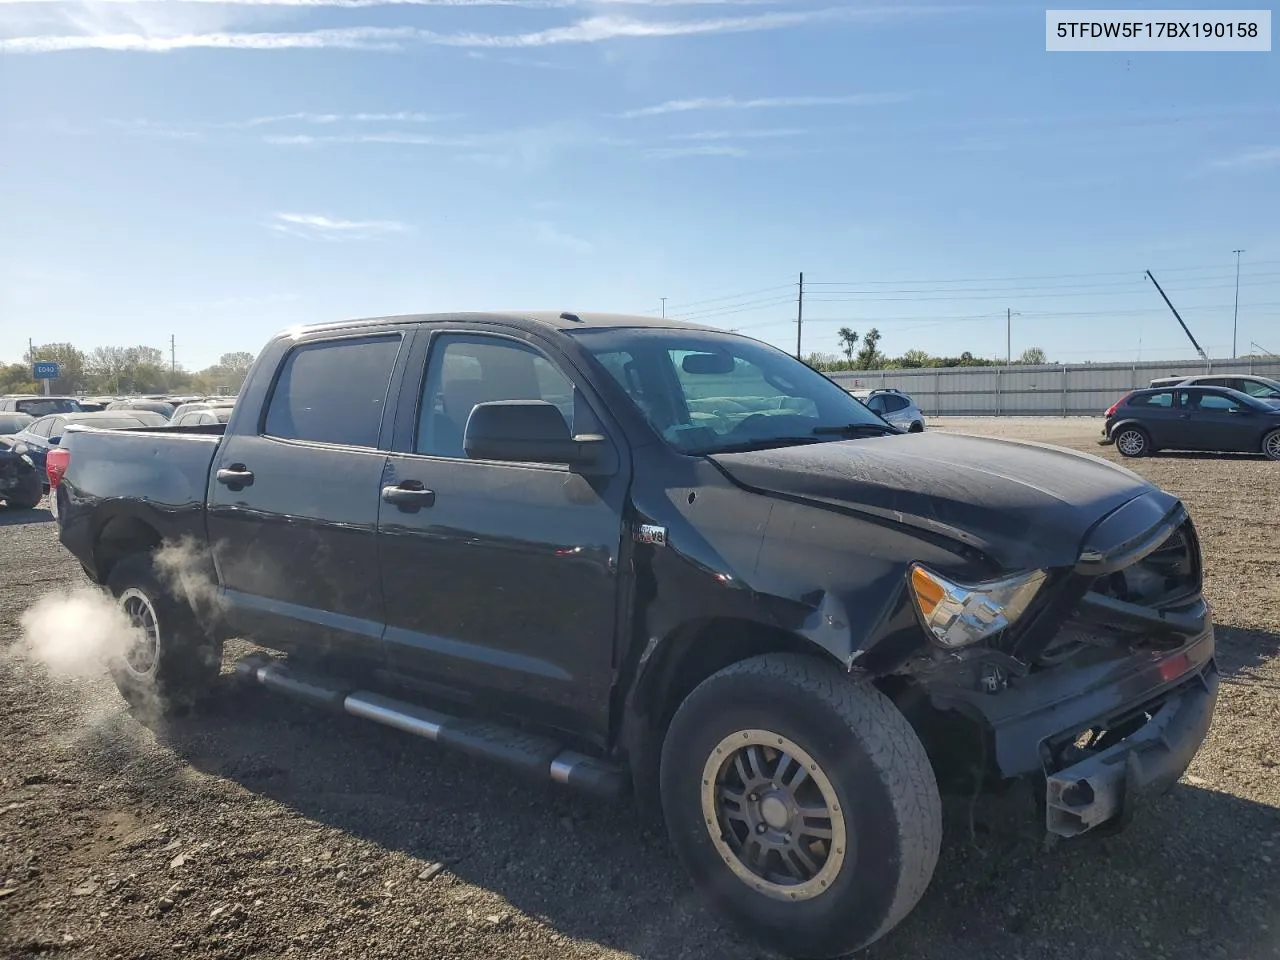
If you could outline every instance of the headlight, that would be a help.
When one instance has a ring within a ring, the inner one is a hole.
[[[911,568],[910,582],[917,606],[934,639],[942,646],[954,649],[969,645],[994,635],[1014,623],[1025,611],[1046,579],[1044,572],[1038,570],[999,580],[976,584],[963,584],[952,581],[919,565]]]

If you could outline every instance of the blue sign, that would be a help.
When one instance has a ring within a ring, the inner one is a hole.
[[[59,378],[59,364],[56,362],[37,362],[33,364],[33,379],[40,380],[53,380]]]

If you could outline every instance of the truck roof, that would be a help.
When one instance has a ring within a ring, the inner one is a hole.
[[[436,321],[454,321],[493,322],[526,329],[540,328],[561,329],[621,328],[640,327],[697,330],[723,333],[728,332],[721,328],[686,322],[671,318],[596,312],[512,311],[494,312],[454,312],[373,317],[291,327],[284,334],[291,336],[322,330],[340,330],[392,323],[416,323]]]

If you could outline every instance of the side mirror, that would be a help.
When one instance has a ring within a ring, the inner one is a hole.
[[[50,437],[49,440],[50,445],[56,446],[60,445],[62,437],[61,435],[54,437]]]
[[[555,405],[539,400],[514,400],[482,403],[474,407],[466,424],[463,445],[468,458],[517,462],[566,464],[577,472],[588,473],[608,472],[608,452],[612,449],[605,437],[598,435],[571,436],[563,415]]]

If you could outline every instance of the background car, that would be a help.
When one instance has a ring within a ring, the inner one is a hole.
[[[15,435],[15,449],[29,456],[43,478],[47,451],[59,445],[66,427],[72,424],[80,424],[102,429],[118,429],[162,426],[168,423],[168,419],[158,413],[142,410],[119,410],[99,412],[58,414],[39,418]]]
[[[1159,378],[1150,382],[1150,387],[1166,387],[1178,385],[1190,386],[1221,387],[1241,392],[1265,401],[1280,401],[1280,382],[1270,378],[1254,375],[1234,375],[1200,375],[1181,378]]]
[[[22,412],[6,412],[0,414],[0,437],[16,434],[36,419],[30,414]]]
[[[1143,456],[1162,450],[1201,450],[1205,451],[1262,453],[1272,460],[1280,460],[1280,408],[1238,391],[1218,387],[1178,386],[1167,388],[1148,388],[1131,392],[1105,411],[1104,443],[1114,443],[1121,455],[1127,457]]]
[[[176,422],[179,417],[187,413],[194,411],[224,408],[230,410],[234,405],[234,400],[224,400],[216,399],[199,399],[183,403],[174,410],[172,419]]]
[[[167,420],[172,417],[176,407],[167,401],[141,398],[133,398],[110,402],[105,408],[106,412],[123,411],[145,411],[159,414]]]
[[[189,409],[185,412],[177,411],[169,423],[173,426],[196,426],[203,425],[224,424],[229,421],[233,407],[229,405],[201,409]]]
[[[77,412],[81,410],[80,404],[76,398],[63,396],[10,395],[0,399],[0,412],[25,412],[36,418],[51,414]]]
[[[29,455],[13,448],[17,443],[12,437],[0,436],[0,499],[11,509],[31,509],[37,505],[44,493],[44,482],[42,473],[38,471]]]
[[[907,394],[895,388],[878,388],[865,391],[852,391],[852,395],[883,419],[907,432],[922,432],[925,426],[923,413],[913,399]]]

